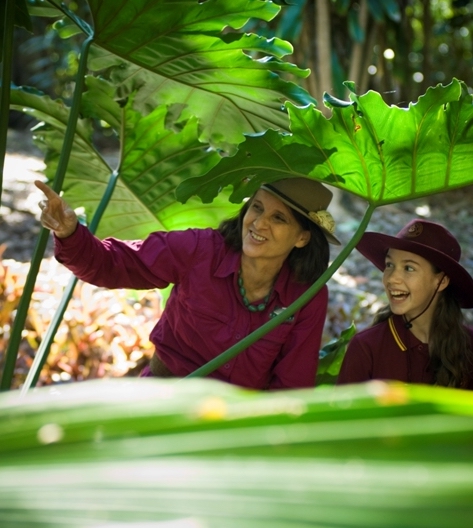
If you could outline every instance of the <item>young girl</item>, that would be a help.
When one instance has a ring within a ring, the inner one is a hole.
[[[383,284],[390,304],[378,312],[371,327],[360,332],[350,342],[338,379],[338,384],[361,382],[373,379],[396,380],[411,383],[432,384],[473,390],[473,330],[465,326],[461,308],[473,308],[473,278],[459,263],[461,252],[459,244],[452,234],[441,225],[421,219],[415,219],[407,224],[395,237],[367,231],[356,248],[377,267],[383,271]]]

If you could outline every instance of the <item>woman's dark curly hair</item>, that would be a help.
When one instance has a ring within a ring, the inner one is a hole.
[[[329,244],[322,230],[313,222],[306,217],[291,208],[291,212],[302,229],[310,232],[310,240],[303,248],[293,248],[287,259],[290,268],[296,281],[302,283],[312,283],[316,281],[328,267],[329,259]],[[236,251],[242,251],[242,231],[243,219],[251,203],[251,198],[243,206],[238,215],[232,218],[222,221],[218,228],[218,230],[222,235],[229,246]]]

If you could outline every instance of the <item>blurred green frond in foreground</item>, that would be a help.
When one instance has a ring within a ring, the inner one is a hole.
[[[473,518],[473,394],[455,389],[377,382],[356,385],[269,393],[253,392],[211,380],[165,380],[132,378],[94,381],[38,389],[21,398],[16,391],[0,395],[0,517],[2,527],[126,527],[207,528],[385,527],[400,528],[470,526]]]

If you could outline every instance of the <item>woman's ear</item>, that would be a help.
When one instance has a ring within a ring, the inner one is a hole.
[[[304,247],[309,243],[311,236],[311,234],[309,230],[303,230],[298,240],[295,245],[296,248],[300,248]]]

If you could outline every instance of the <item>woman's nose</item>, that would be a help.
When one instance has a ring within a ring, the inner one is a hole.
[[[255,227],[259,227],[261,228],[266,226],[268,220],[266,216],[267,215],[261,214],[257,216],[257,217],[254,221],[254,223]]]

